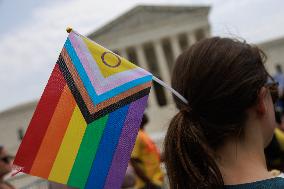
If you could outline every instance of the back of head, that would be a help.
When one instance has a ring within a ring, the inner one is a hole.
[[[268,75],[263,64],[263,54],[258,48],[239,41],[226,38],[215,37],[202,40],[192,46],[178,57],[174,69],[172,77],[172,86],[176,90],[188,100],[189,104],[185,104],[175,97],[175,101],[180,111],[171,121],[165,140],[165,161],[171,188],[222,188],[223,184],[222,176],[214,159],[214,151],[224,144],[228,138],[241,136],[244,128],[244,123],[247,117],[246,110],[256,103],[258,92],[262,86],[266,83]]]

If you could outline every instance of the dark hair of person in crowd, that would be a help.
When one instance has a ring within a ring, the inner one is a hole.
[[[188,100],[189,104],[186,104],[174,96],[174,99],[179,111],[171,121],[166,136],[164,146],[166,167],[171,189],[175,189],[186,188],[190,189],[203,188],[215,189],[222,188],[224,184],[221,172],[216,162],[216,156],[215,152],[221,147],[230,139],[242,140],[248,109],[256,104],[258,100],[258,95],[262,87],[266,85],[270,77],[266,70],[264,65],[265,55],[259,48],[240,41],[228,38],[212,37],[213,38],[204,39],[196,43],[178,57],[173,70],[172,79],[172,87]],[[277,93],[275,87],[271,87],[272,93],[275,98]]]
[[[142,120],[140,125],[140,129],[142,129],[143,130],[145,126],[149,121],[148,116],[145,114],[143,114]]]

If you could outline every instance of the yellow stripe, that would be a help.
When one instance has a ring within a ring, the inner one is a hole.
[[[277,139],[278,143],[279,142],[281,150],[283,150],[284,152],[284,132],[282,131],[278,128],[276,128],[275,131],[275,135]]]
[[[66,184],[68,180],[70,174],[77,155],[82,139],[86,129],[87,124],[86,123],[77,105],[75,108],[67,129],[61,145],[58,153],[50,173],[48,179],[56,182]]]

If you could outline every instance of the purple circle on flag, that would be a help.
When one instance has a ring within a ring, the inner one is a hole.
[[[121,62],[121,61],[120,57],[116,55],[111,52],[104,52],[101,57],[103,63],[107,66],[112,68],[116,68],[116,67],[120,66]],[[112,56],[116,57],[117,61],[115,65],[112,65],[108,63],[105,59],[105,57],[107,54],[111,54]]]

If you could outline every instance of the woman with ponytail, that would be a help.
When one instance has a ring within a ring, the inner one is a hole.
[[[276,126],[274,111],[274,103],[277,98],[277,85],[264,67],[265,58],[264,53],[256,47],[243,42],[226,38],[215,37],[199,41],[178,57],[172,74],[172,87],[187,99],[187,104],[175,97],[175,101],[179,111],[171,121],[165,140],[164,146],[166,167],[171,189],[250,189],[263,188],[284,189],[284,175],[273,176],[267,169],[264,152],[264,148],[269,144]]]

